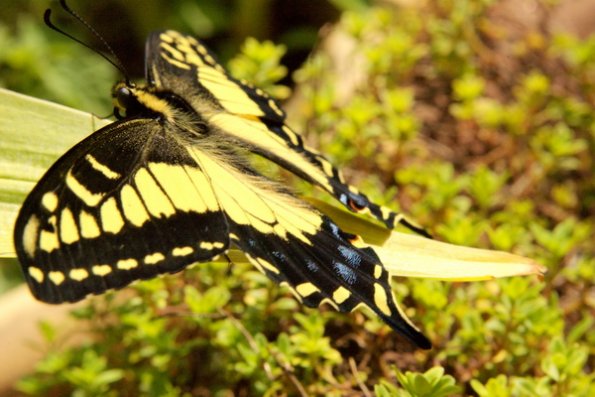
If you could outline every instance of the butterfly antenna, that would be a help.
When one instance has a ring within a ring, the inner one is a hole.
[[[57,27],[51,20],[51,9],[46,9],[44,16],[44,21],[47,26],[53,30],[65,36],[91,50],[99,55],[120,71],[124,76],[128,86],[130,82],[126,69],[121,61],[107,42],[89,23],[76,12],[67,5],[66,0],[60,0],[59,2],[61,6],[65,11],[82,24],[101,42],[111,55],[113,59],[109,57],[95,48]]]

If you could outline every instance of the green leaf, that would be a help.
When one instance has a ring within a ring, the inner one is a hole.
[[[56,160],[72,146],[97,129],[109,123],[109,121],[96,118],[90,114],[52,103],[23,95],[0,88],[0,258],[9,258],[15,256],[12,240],[12,231],[20,205],[35,183]]]
[[[455,386],[455,382],[453,377],[449,375],[444,375],[444,368],[440,367],[434,367],[422,374],[418,373],[407,372],[404,374],[399,371],[395,371],[399,382],[408,393],[410,395],[416,397],[445,397],[452,396],[460,392],[460,388]]]

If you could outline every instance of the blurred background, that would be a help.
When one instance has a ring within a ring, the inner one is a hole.
[[[338,20],[341,11],[351,3],[353,7],[365,7],[366,1],[339,1],[260,0],[248,1],[226,0],[209,0],[203,1],[185,0],[144,2],[139,0],[88,2],[75,0],[68,2],[109,44],[133,77],[142,77],[144,72],[144,40],[154,30],[175,29],[202,38],[224,62],[238,52],[240,46],[247,37],[272,40],[287,47],[287,51],[282,62],[294,71],[305,60],[317,41],[321,26]],[[52,18],[58,26],[99,51],[105,51],[104,45],[81,24],[65,13],[56,1],[40,0],[4,2],[1,18],[2,72],[1,82],[3,86],[82,108],[90,107],[96,110],[109,99],[105,94],[106,83],[121,77],[114,68],[83,47],[47,28],[43,22],[43,12],[50,7],[54,10]],[[84,90],[74,97],[77,86]],[[68,73],[74,69],[83,73]]]
[[[180,275],[137,284],[131,299],[97,298],[75,314],[94,337],[69,349],[62,348],[59,324],[43,324],[45,357],[32,375],[9,387],[28,395],[158,395],[245,396],[252,395],[423,396],[594,396],[595,220],[595,0],[435,0],[431,1],[385,0],[239,0],[111,1],[91,2],[71,0],[69,4],[106,40],[134,78],[143,79],[145,37],[153,30],[174,29],[201,37],[237,77],[249,79],[283,100],[293,127],[343,169],[349,181],[381,203],[410,214],[440,240],[456,244],[509,251],[535,259],[549,269],[544,278],[527,277],[472,283],[450,283],[421,279],[395,279],[395,291],[406,311],[435,344],[431,352],[414,351],[373,317],[361,312],[346,314],[304,308],[250,267],[202,265]],[[0,86],[103,116],[111,114],[110,88],[121,76],[118,70],[91,51],[45,27],[41,15],[51,5],[55,24],[100,51],[105,47],[85,27],[66,15],[55,2],[37,0],[3,1],[0,17]],[[0,282],[4,291],[22,280],[16,265]],[[316,195],[304,184],[294,181],[298,191]]]

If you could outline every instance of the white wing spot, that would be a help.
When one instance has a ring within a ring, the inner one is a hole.
[[[38,268],[33,266],[31,266],[28,268],[28,272],[31,277],[36,281],[39,283],[43,282],[44,278],[44,274],[41,269]]]
[[[105,264],[101,265],[93,265],[91,269],[93,274],[102,277],[110,273],[111,273],[112,269],[109,265]]]
[[[59,242],[58,236],[54,228],[53,232],[46,230],[42,229],[40,234],[39,243],[41,250],[48,252],[58,249],[60,245]]]
[[[85,279],[89,276],[89,274],[87,270],[83,268],[78,268],[70,270],[69,275],[70,278],[77,281],[81,281]]]
[[[381,277],[382,273],[382,266],[378,265],[375,265],[374,272],[374,276],[377,280],[378,279]]]
[[[350,296],[352,294],[345,287],[341,286],[340,285],[333,293],[332,299],[339,305],[346,301]]]
[[[65,278],[64,274],[60,271],[50,271],[48,277],[54,284],[58,286],[63,282],[64,282]]]
[[[58,196],[53,192],[46,192],[42,197],[41,203],[43,207],[49,211],[51,214],[55,211],[58,206]]]
[[[391,312],[388,303],[388,298],[385,290],[379,283],[375,283],[374,288],[374,302],[383,314],[390,316]]]
[[[164,255],[158,252],[155,252],[155,253],[145,256],[144,261],[145,264],[152,265],[156,264],[161,261],[165,259]]]
[[[321,290],[313,284],[309,282],[305,282],[307,283],[303,283],[296,286],[295,289],[300,295],[306,297],[313,294],[313,293],[318,292]]]
[[[69,208],[64,208],[60,215],[60,238],[63,243],[70,244],[75,242],[79,240],[79,233],[73,214]]]
[[[186,256],[191,255],[194,251],[195,250],[191,247],[189,246],[185,246],[183,247],[177,247],[172,250],[172,255],[175,256]]]
[[[39,220],[36,215],[32,215],[27,222],[23,230],[22,238],[22,242],[23,248],[28,257],[33,258],[35,253],[39,231]]]
[[[124,225],[124,221],[121,213],[117,206],[115,198],[111,197],[100,208],[102,227],[105,232],[118,233],[122,229]]]
[[[118,269],[125,270],[130,270],[137,267],[139,262],[135,259],[131,258],[127,259],[122,259],[117,262],[116,266]]]
[[[101,233],[97,222],[94,216],[83,210],[79,215],[79,220],[81,231],[81,237],[89,239],[98,237]]]

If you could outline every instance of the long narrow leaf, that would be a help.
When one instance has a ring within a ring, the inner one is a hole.
[[[18,208],[35,183],[51,165],[69,148],[99,127],[106,125],[109,121],[100,119],[90,114],[52,103],[23,95],[0,88],[0,258],[7,258],[15,256],[12,240],[12,232]]]
[[[101,120],[88,113],[71,109],[63,106],[0,89],[0,258],[15,258],[12,237],[12,230],[20,204],[36,182],[53,162],[69,148],[95,130],[107,124],[110,120]],[[310,199],[311,203],[329,216],[343,228],[362,237],[375,248],[386,267],[394,276],[417,277],[427,277],[455,281],[471,281],[511,276],[544,273],[544,268],[527,258],[502,252],[456,246],[413,235],[389,231],[369,220],[323,202]],[[242,254],[234,251],[230,254],[234,261],[246,261]]]

